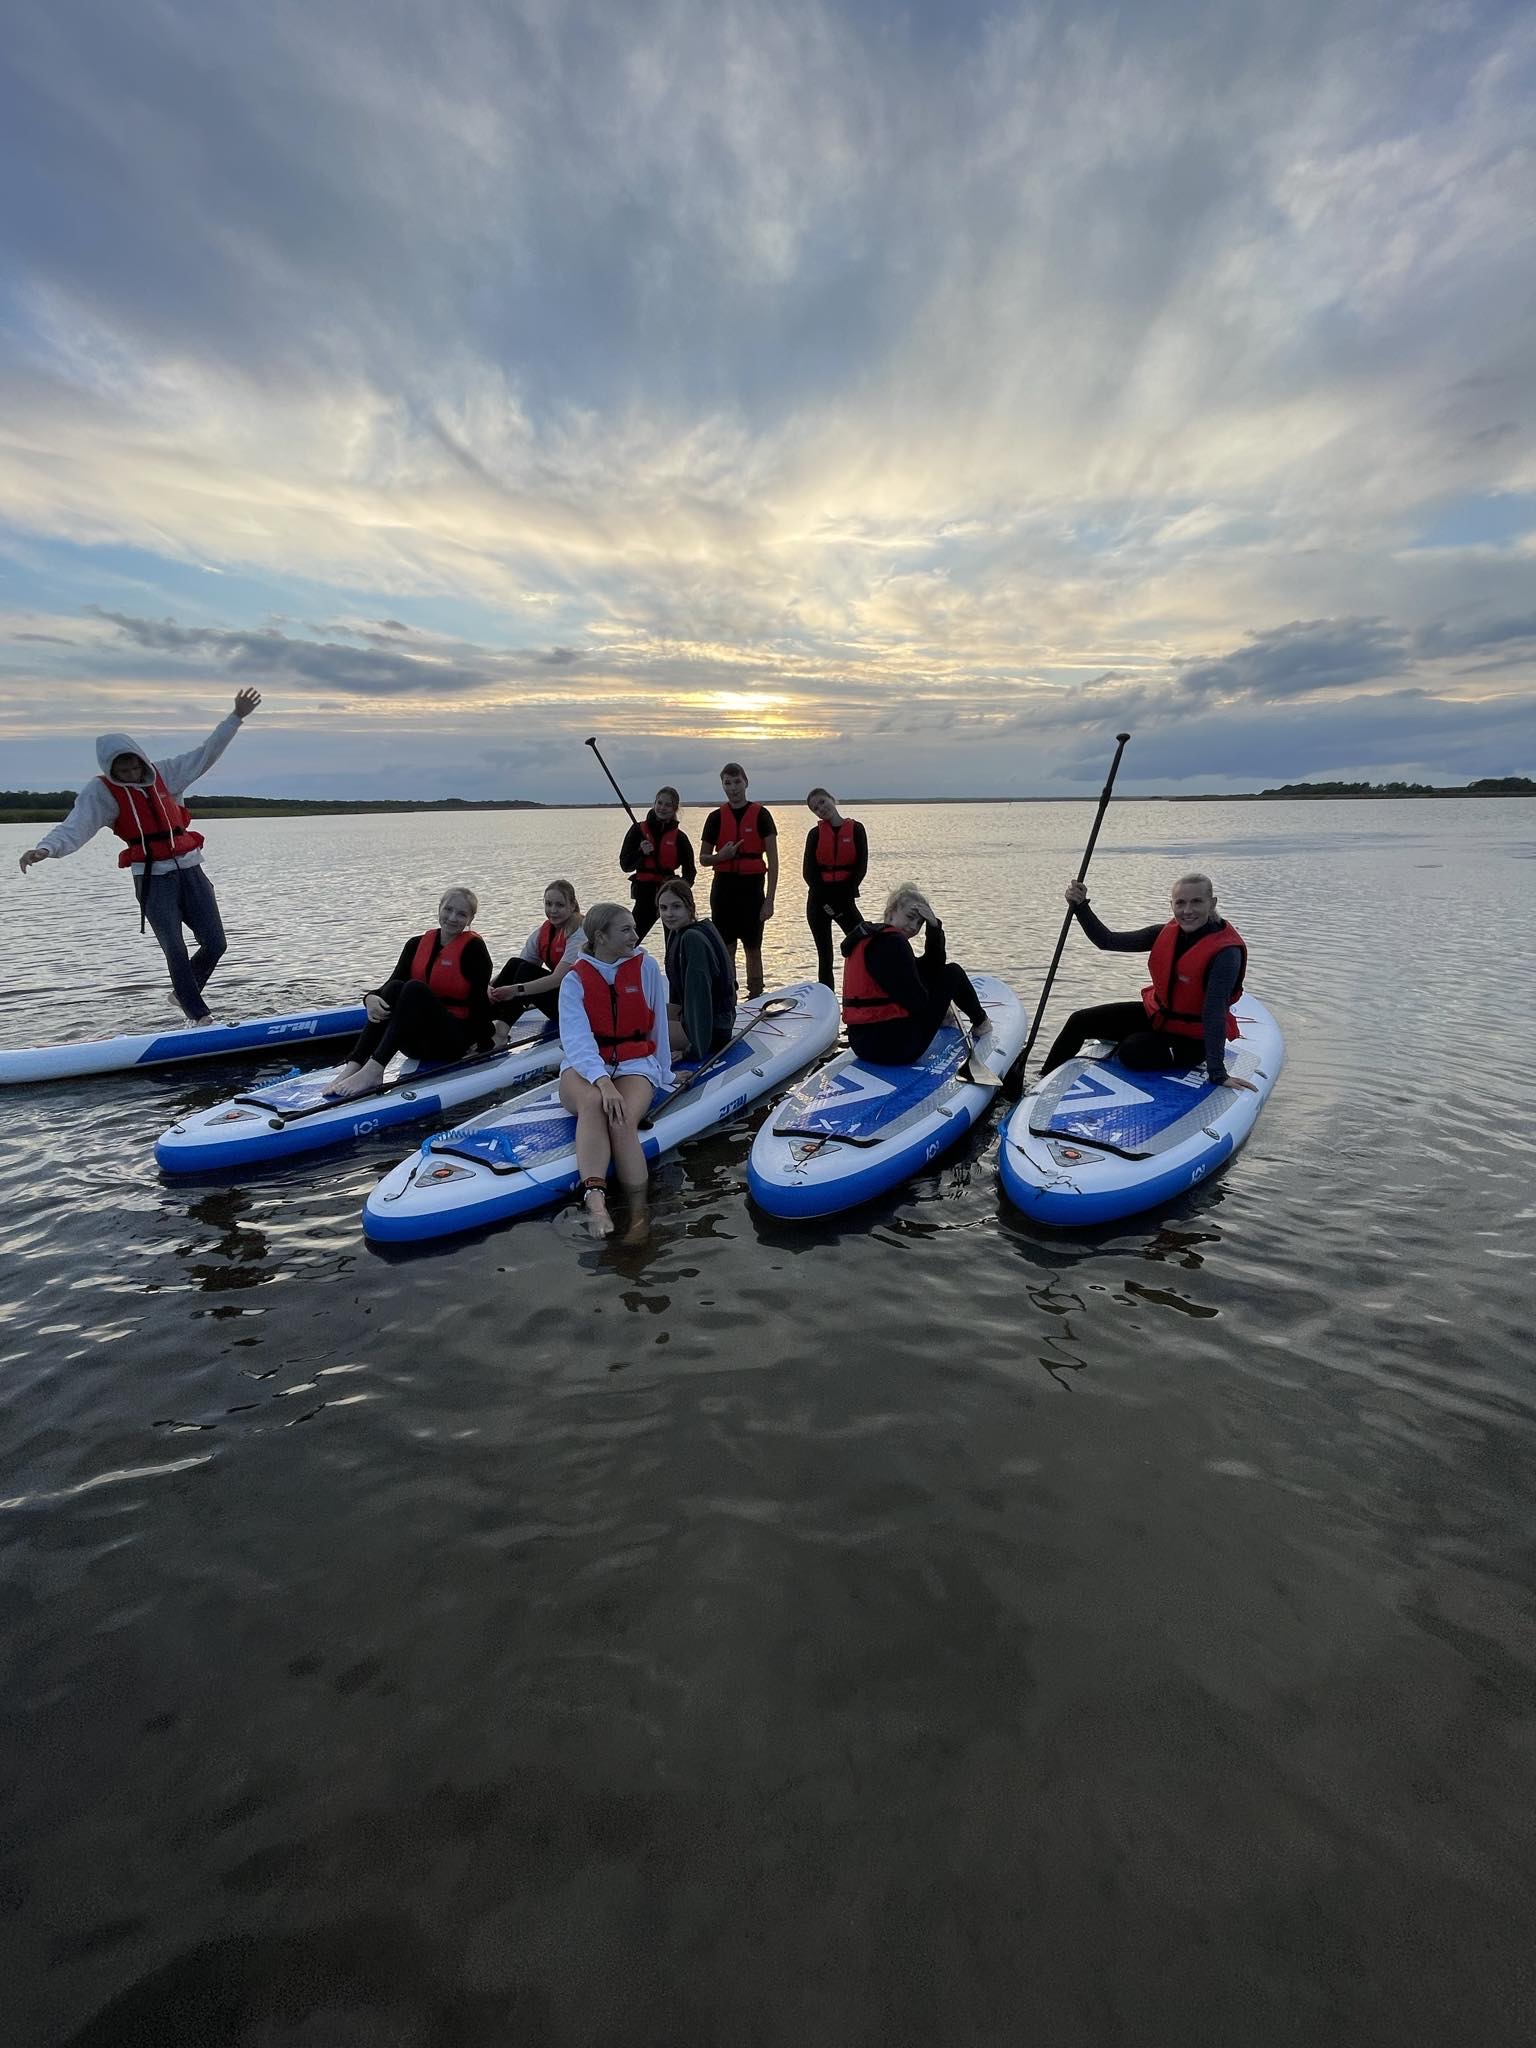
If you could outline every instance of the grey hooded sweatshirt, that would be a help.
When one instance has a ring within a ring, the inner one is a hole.
[[[111,826],[117,815],[117,802],[110,781],[109,770],[119,754],[133,754],[157,769],[171,794],[178,797],[219,759],[242,722],[231,712],[199,747],[155,764],[147,749],[127,733],[111,732],[97,736],[96,753],[100,774],[84,784],[68,817],[35,843],[55,858],[75,853],[103,827]],[[201,852],[195,849],[177,860],[161,860],[151,863],[151,874],[159,874],[201,863]],[[135,874],[143,869],[142,856],[131,863]]]

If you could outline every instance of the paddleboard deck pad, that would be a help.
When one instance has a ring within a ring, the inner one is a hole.
[[[521,1085],[559,1064],[559,1032],[539,1013],[529,1013],[513,1025],[507,1048],[445,1063],[393,1062],[382,1087],[340,1103],[325,1096],[341,1070],[340,1066],[290,1075],[271,1085],[243,1093],[179,1121],[162,1134],[155,1146],[156,1163],[171,1174],[221,1172],[326,1149],[393,1127],[427,1119]]]
[[[757,1134],[749,1162],[749,1186],[758,1205],[777,1218],[808,1219],[836,1214],[901,1185],[959,1140],[989,1104],[997,1088],[969,1077],[969,1047],[960,1029],[943,1025],[918,1062],[902,1067],[877,1066],[846,1052],[792,1090],[776,1114]],[[993,1027],[979,1049],[1000,1075],[1022,1048],[1028,1022],[1018,996],[999,978],[980,973],[971,977]]]
[[[574,1152],[575,1119],[559,1103],[558,1082],[550,1082],[431,1139],[383,1178],[367,1199],[363,1218],[365,1234],[375,1242],[409,1242],[449,1236],[515,1218],[549,1205],[575,1189],[579,1177]],[[813,981],[791,985],[738,1006],[737,1035],[722,1052],[694,1068],[675,1064],[676,1091],[654,1107],[640,1131],[643,1152],[650,1161],[685,1141],[723,1125],[832,1047],[840,1018],[834,992]]]
[[[1198,1185],[1235,1153],[1252,1129],[1284,1064],[1283,1040],[1278,1025],[1263,1004],[1245,994],[1234,1007],[1241,1035],[1228,1045],[1228,1074],[1252,1083],[1252,1089],[1210,1085],[1201,1066],[1185,1072],[1142,1073],[1126,1069],[1109,1056],[1081,1057],[1065,1063],[1024,1098],[1007,1121],[999,1161],[1000,1180],[1008,1197],[1032,1219],[1061,1227],[1111,1221],[1155,1206]]]
[[[230,1024],[79,1040],[50,1046],[0,1050],[0,1085],[15,1085],[167,1066],[180,1063],[274,1053],[343,1037],[355,1037],[367,1020],[362,1005],[304,1011]]]

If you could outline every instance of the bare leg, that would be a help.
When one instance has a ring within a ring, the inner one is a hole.
[[[746,991],[749,999],[761,994],[764,988],[764,974],[761,945],[753,946],[743,941],[743,946],[746,980]]]
[[[638,1126],[650,1107],[654,1094],[651,1083],[642,1076],[626,1075],[620,1077],[617,1084],[624,1097],[627,1115],[624,1125],[610,1126],[614,1163],[628,1203],[629,1217],[621,1241],[628,1246],[643,1242],[649,1231],[647,1204],[649,1166],[644,1156]]]
[[[578,1172],[583,1182],[605,1182],[612,1159],[609,1122],[599,1089],[568,1068],[559,1078],[559,1097],[563,1106],[577,1118],[575,1146]],[[606,1195],[600,1185],[585,1188],[583,1198],[591,1234],[603,1238],[612,1234],[614,1226],[607,1207]]]

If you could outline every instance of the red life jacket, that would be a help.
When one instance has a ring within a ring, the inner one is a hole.
[[[728,841],[734,837],[739,849],[732,859],[714,861],[714,871],[719,874],[761,875],[767,873],[763,838],[759,828],[760,804],[750,801],[744,808],[739,822],[734,821],[731,807],[727,804],[722,805],[719,812],[721,837]]]
[[[1175,944],[1180,931],[1176,920],[1170,919],[1158,934],[1149,956],[1150,983],[1142,989],[1142,1000],[1153,1029],[1202,1040],[1205,985],[1210,963],[1218,954],[1235,946],[1243,953],[1233,999],[1242,993],[1247,958],[1246,947],[1235,927],[1228,922],[1191,945],[1175,961]],[[1225,1030],[1228,1041],[1240,1036],[1239,1024],[1229,1007]]]
[[[658,883],[675,875],[680,869],[679,829],[675,823],[662,829],[653,814],[648,814],[641,834],[652,841],[653,851],[649,856],[642,853],[634,873],[634,879],[645,883]]]
[[[829,885],[845,883],[851,879],[856,867],[855,825],[853,820],[844,819],[835,827],[825,820],[818,825],[815,855],[815,863],[821,882]]]
[[[126,843],[117,864],[124,869],[144,863],[147,873],[150,862],[177,859],[203,846],[204,836],[189,829],[192,813],[171,794],[158,768],[154,770],[152,784],[145,786],[122,784],[103,776],[99,778],[114,797],[118,812],[110,827]]]
[[[585,1010],[601,1055],[606,1065],[616,1067],[620,1062],[648,1057],[656,1051],[656,1018],[643,988],[645,954],[637,952],[620,962],[611,985],[594,964],[585,959],[577,960],[574,970],[581,982]]]
[[[907,1018],[911,1013],[905,1006],[895,1001],[871,973],[867,965],[866,952],[870,939],[878,934],[866,931],[845,956],[842,985],[842,1014],[845,1027]],[[896,934],[896,926],[885,925],[879,928],[880,934]]]
[[[417,942],[409,979],[424,983],[453,1015],[464,1020],[469,1018],[472,987],[463,973],[461,958],[466,944],[480,936],[470,928],[444,945],[433,959],[433,949],[440,932],[435,928],[425,932]]]
[[[547,918],[541,923],[536,938],[536,949],[539,960],[546,972],[552,972],[559,966],[571,937],[563,929],[555,928]]]

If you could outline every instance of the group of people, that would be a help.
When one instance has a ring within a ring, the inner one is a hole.
[[[729,1044],[737,1021],[737,947],[744,955],[747,999],[763,993],[763,926],[773,917],[780,870],[776,824],[767,806],[749,798],[747,772],[734,760],[721,769],[722,802],[705,817],[697,855],[681,824],[679,791],[665,785],[623,838],[618,865],[630,878],[631,907],[600,901],[583,914],[575,886],[562,877],[545,886],[543,920],[498,971],[474,924],[479,899],[462,885],[444,891],[434,927],[407,939],[389,976],[365,996],[366,1022],[330,1092],[340,1101],[376,1089],[395,1053],[439,1063],[493,1050],[530,1006],[558,1025],[561,1044],[560,1098],[574,1116],[581,1189],[595,1232],[607,1235],[609,1170],[637,1204],[647,1179],[638,1127],[673,1083],[673,1060],[701,1064]],[[801,864],[820,981],[834,987],[833,925],[842,932],[842,1011],[849,1046],[859,1058],[893,1067],[918,1061],[953,1008],[966,1019],[979,1052],[990,1034],[986,1009],[965,971],[948,957],[943,925],[922,889],[907,883],[890,893],[879,925],[865,921],[858,900],[870,864],[866,829],[819,786],[805,798],[813,817]],[[20,857],[21,870],[76,851],[105,826],[124,842],[118,865],[131,873],[142,916],[165,952],[175,1002],[194,1026],[213,1022],[202,992],[227,943],[183,792],[220,756],[261,695],[247,688],[202,746],[158,764],[126,733],[97,740],[98,776],[83,787],[69,816]],[[1243,938],[1218,912],[1210,878],[1191,872],[1174,883],[1168,919],[1119,933],[1097,919],[1081,880],[1067,884],[1066,901],[1085,935],[1101,950],[1147,954],[1150,978],[1139,999],[1074,1011],[1046,1057],[1046,1073],[1075,1056],[1089,1039],[1109,1039],[1123,1065],[1139,1071],[1203,1068],[1213,1085],[1249,1086],[1225,1064],[1247,963]],[[700,867],[711,870],[709,916],[700,916],[693,889]],[[660,963],[641,943],[658,921],[666,937]]]

